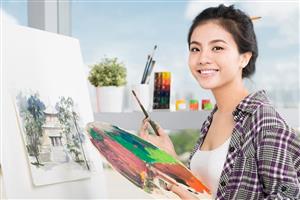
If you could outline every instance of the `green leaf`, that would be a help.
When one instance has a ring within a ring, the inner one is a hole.
[[[127,75],[127,72],[124,64],[117,61],[117,58],[103,58],[102,61],[97,64],[91,65],[92,69],[91,69],[89,74],[88,79],[92,85],[96,87],[103,86],[122,86],[126,84],[127,83],[126,79]]]

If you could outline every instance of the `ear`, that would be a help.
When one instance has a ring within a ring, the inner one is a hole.
[[[252,56],[252,52],[246,52],[242,54],[241,55],[241,59],[240,66],[241,68],[245,68],[249,62]]]

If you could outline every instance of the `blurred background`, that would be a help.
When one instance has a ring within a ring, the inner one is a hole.
[[[140,82],[148,54],[152,51],[154,45],[158,46],[155,56],[156,62],[155,71],[170,71],[172,75],[171,90],[171,104],[174,105],[174,99],[179,96],[199,98],[208,98],[213,101],[211,93],[200,88],[190,73],[187,62],[188,56],[187,33],[194,17],[205,8],[211,6],[216,6],[221,3],[228,5],[233,4],[228,1],[213,2],[201,1],[179,1],[175,2],[161,1],[109,1],[61,1],[61,13],[51,12],[52,7],[60,4],[55,1],[13,1],[7,0],[1,2],[1,15],[3,22],[12,23],[27,26],[36,26],[37,16],[35,7],[42,7],[51,14],[51,18],[58,19],[60,13],[64,18],[64,26],[59,30],[51,30],[51,26],[43,29],[78,38],[80,42],[87,77],[92,65],[98,62],[104,57],[116,57],[127,67],[127,87]],[[300,101],[299,70],[299,4],[295,2],[234,2],[234,6],[244,11],[250,16],[261,16],[262,18],[253,22],[258,42],[259,52],[256,68],[256,72],[252,78],[244,80],[247,86],[251,91],[265,89],[273,104],[280,108],[291,108],[299,110]],[[95,88],[89,83],[92,105],[95,111]],[[181,147],[177,150],[182,152],[191,148],[193,144],[182,142],[189,147]],[[182,131],[189,134],[193,137],[193,130]],[[125,108],[129,107],[128,98],[126,98]],[[174,135],[173,140],[183,139]]]
[[[187,63],[188,54],[187,33],[193,18],[201,11],[209,6],[215,6],[221,3],[232,5],[227,0],[213,3],[197,1],[170,2],[166,1],[110,1],[63,1],[68,12],[64,14],[68,21],[67,31],[63,33],[79,39],[81,45],[83,58],[87,73],[90,69],[89,66],[98,62],[105,56],[116,57],[126,65],[128,86],[138,83],[141,79],[148,54],[152,51],[154,45],[159,45],[155,56],[156,62],[155,71],[172,71],[172,99],[177,95],[212,98],[210,93],[200,88],[190,73]],[[252,78],[245,81],[251,91],[265,89],[274,104],[279,107],[288,107],[299,108],[299,97],[300,93],[299,84],[299,4],[295,2],[234,2],[235,6],[246,12],[249,16],[261,16],[261,19],[254,21],[254,25],[257,37],[259,50],[255,74]],[[1,11],[3,19],[25,26],[29,26],[29,11],[28,4],[37,4],[38,1],[11,1],[7,0],[2,2]]]

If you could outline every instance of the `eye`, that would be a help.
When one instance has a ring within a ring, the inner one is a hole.
[[[215,51],[219,51],[225,49],[219,46],[215,46],[217,47],[213,47],[212,50]]]
[[[191,47],[190,50],[190,52],[194,52],[201,51],[199,49],[195,47]]]

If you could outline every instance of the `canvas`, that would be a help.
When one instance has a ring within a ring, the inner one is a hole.
[[[33,183],[37,186],[86,178],[90,177],[90,172],[92,165],[85,148],[85,141],[86,136],[83,133],[81,118],[76,108],[76,102],[70,97],[59,96],[54,103],[42,98],[38,92],[20,91],[15,98],[16,111],[19,123],[20,130],[23,137],[25,152],[27,156],[31,172]]]
[[[51,174],[54,170],[48,170],[46,176],[43,175],[34,177],[36,173],[32,173],[33,167],[30,163],[24,141],[23,132],[16,113],[16,97],[20,91],[28,98],[32,94],[39,93],[39,99],[45,104],[46,110],[48,106],[54,107],[61,97],[69,98],[73,99],[75,112],[80,116],[80,127],[85,126],[88,122],[93,121],[94,117],[87,85],[88,83],[87,76],[85,72],[86,67],[83,62],[81,53],[79,40],[75,38],[22,26],[7,24],[3,24],[3,42],[1,43],[4,52],[2,61],[3,66],[2,71],[2,96],[1,100],[3,116],[1,144],[1,151],[2,155],[1,160],[3,182],[2,183],[4,191],[0,194],[5,193],[5,198],[10,199],[42,199],[46,197],[50,199],[103,199],[107,198],[106,186],[102,166],[102,161],[97,158],[97,153],[88,139],[85,144],[88,155],[92,161],[92,172],[85,170],[86,173],[75,173],[71,170],[61,172],[58,178],[59,173]],[[51,184],[46,186],[38,186],[36,185]],[[40,166],[39,170],[42,171]]]
[[[209,189],[198,179],[179,161],[164,151],[133,134],[116,126],[101,122],[93,122],[88,124],[86,128],[91,141],[105,159],[110,163],[113,168],[138,187],[156,198],[176,198],[175,194],[166,190],[166,183],[170,183],[178,185],[188,190],[201,199],[210,199],[211,197]]]

